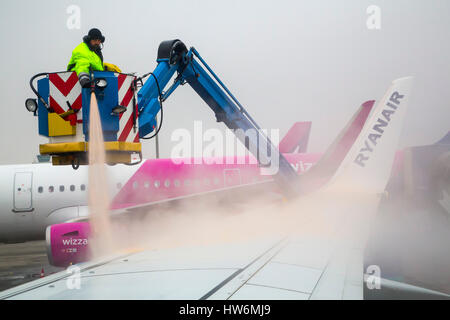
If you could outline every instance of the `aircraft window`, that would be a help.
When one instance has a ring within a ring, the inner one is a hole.
[[[204,179],[204,184],[205,186],[209,186],[210,184],[210,180],[207,178]]]
[[[177,179],[174,180],[174,185],[175,187],[179,187],[180,185],[180,181]]]
[[[54,192],[54,187],[53,186],[49,186],[49,191],[50,193]]]
[[[133,184],[133,189],[137,189],[138,187],[138,181],[134,181]]]
[[[159,188],[160,184],[159,180],[155,180],[154,182],[154,186],[155,188]]]
[[[184,181],[184,185],[187,186],[191,185],[190,184],[190,180],[188,179],[187,179]]]
[[[217,178],[214,178],[214,185],[219,185],[219,181],[220,183],[219,178],[215,177]]]
[[[121,184],[120,182],[116,184],[117,189],[121,189],[122,187],[122,182]]]
[[[43,192],[43,187],[41,186],[38,187],[38,192],[41,193]]]
[[[144,183],[144,187],[147,188],[149,188],[150,184],[150,182],[149,181],[145,181]]]
[[[59,187],[59,191],[62,192],[64,192],[65,188],[63,185],[60,185]]]
[[[168,178],[166,181],[165,179],[164,185],[167,189],[170,185],[170,181]]]
[[[75,185],[70,185],[70,191],[73,191],[71,192],[75,191]]]
[[[86,190],[86,186],[83,184],[81,184],[80,189],[81,191],[85,191]]]

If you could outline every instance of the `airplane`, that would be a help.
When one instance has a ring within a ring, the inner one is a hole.
[[[165,248],[150,246],[146,248],[97,257],[91,261],[76,264],[70,269],[5,291],[0,294],[0,299],[229,299],[363,299],[363,287],[365,283],[377,282],[377,275],[369,275],[364,278],[363,261],[363,250],[367,234],[381,198],[390,177],[410,93],[411,78],[403,78],[394,81],[384,96],[378,103],[349,148],[343,152],[338,143],[317,162],[314,169],[302,174],[314,188],[295,201],[282,205],[275,203],[259,210],[258,214],[251,216],[256,224],[270,214],[274,219],[268,221],[274,223],[286,220],[290,228],[283,234],[268,234],[260,238],[252,238],[245,241],[178,246]],[[423,295],[450,298],[445,295],[427,290],[422,290]],[[336,152],[343,157],[338,165],[328,159]],[[413,286],[398,286],[397,290],[416,291],[421,289]],[[245,233],[246,229],[238,229],[238,235]],[[318,182],[308,176],[319,176]],[[193,231],[202,231],[201,226]],[[182,223],[190,221],[188,216]],[[320,166],[327,174],[321,173]],[[240,216],[238,222],[246,218]],[[194,221],[194,226],[202,221]]]
[[[111,207],[113,211],[134,207],[150,205],[214,193],[226,193],[237,188],[245,188],[247,193],[261,185],[265,186],[272,181],[271,176],[263,175],[253,155],[204,159],[203,163],[213,163],[196,165],[196,159],[179,159],[178,163],[171,159],[147,159],[134,166],[121,165],[107,166],[107,172],[109,179],[109,192],[112,198]],[[48,226],[68,222],[85,220],[89,213],[87,202],[88,176],[88,167],[82,166],[76,171],[66,166],[54,166],[49,163],[0,166],[0,173],[3,178],[0,184],[0,190],[4,191],[0,197],[0,242],[21,242],[33,240],[45,239],[45,231]],[[279,144],[279,149],[299,174],[308,171],[321,157],[321,153],[306,153],[311,126],[311,122],[298,122],[293,125]],[[336,166],[342,158],[335,149],[337,145],[343,150],[349,147],[361,129],[375,102],[367,101],[360,106],[331,149],[335,154],[325,156]],[[273,182],[270,189],[276,191],[277,187]]]

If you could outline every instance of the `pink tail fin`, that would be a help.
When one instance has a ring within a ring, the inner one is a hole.
[[[312,122],[296,122],[289,130],[283,138],[279,144],[279,151],[282,153],[306,153],[307,149],[311,127]]]

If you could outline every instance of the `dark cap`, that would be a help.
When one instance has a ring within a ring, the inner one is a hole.
[[[102,34],[100,30],[96,28],[92,28],[89,32],[88,35],[91,41],[92,40],[101,40],[102,44],[105,40],[105,38]]]

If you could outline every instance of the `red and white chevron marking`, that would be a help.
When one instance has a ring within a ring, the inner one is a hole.
[[[115,73],[118,79],[118,100],[120,105],[127,107],[126,111],[120,115],[119,125],[119,129],[117,137],[117,141],[139,142],[139,133],[138,126],[136,126],[136,131],[134,131],[133,124],[133,98],[132,83],[136,78],[135,76],[117,73]],[[136,104],[136,121],[137,123],[138,109]]]
[[[56,113],[60,114],[69,110],[68,101],[73,109],[77,110],[81,109],[82,105],[81,85],[79,84],[77,76],[75,72],[62,72],[58,73],[49,73],[49,105]],[[72,125],[76,125],[76,123],[82,123],[82,111],[68,116],[68,119]]]
[[[69,110],[68,101],[73,109],[78,110],[82,108],[82,89],[75,72],[60,72],[49,74],[49,105],[56,113],[60,114]],[[128,109],[119,116],[119,130],[117,135],[118,141],[139,142],[139,136],[138,125],[135,132],[133,126],[133,99],[132,83],[137,77],[130,75],[114,73],[118,80],[118,100],[120,105],[124,106]],[[82,123],[82,112],[80,111],[75,114],[70,115],[66,118],[70,121],[71,125],[76,125],[76,123]],[[138,115],[138,109],[136,105],[136,119]]]

